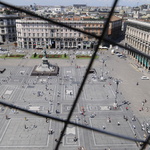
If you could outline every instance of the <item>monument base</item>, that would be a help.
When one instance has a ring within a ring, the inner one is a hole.
[[[47,53],[46,55],[46,50],[43,50],[44,54],[42,60],[42,64],[34,67],[33,72],[32,70],[31,76],[57,76],[59,73],[59,67],[51,64],[49,63],[47,57],[46,59]]]
[[[41,66],[38,66],[36,65],[33,70],[31,74],[31,76],[57,76],[59,73],[59,67],[57,66],[53,66],[54,69],[52,71],[52,68],[45,67]]]

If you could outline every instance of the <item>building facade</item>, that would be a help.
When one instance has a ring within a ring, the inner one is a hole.
[[[2,43],[7,42],[11,42],[16,41],[17,38],[16,33],[16,19],[20,18],[16,15],[7,15],[1,14],[0,17],[0,42]]]
[[[122,31],[121,27],[122,29],[122,18],[120,18],[116,16],[112,16],[110,20],[108,31],[108,36],[110,39],[117,40],[121,34],[121,29]]]
[[[125,41],[125,46],[129,48],[137,50],[141,52],[141,54],[138,54],[134,52],[128,51],[128,54],[132,57],[142,66],[149,70],[150,70],[150,60],[148,56],[150,56],[150,23],[143,22],[134,20],[128,20],[126,23]]]
[[[23,18],[25,19],[20,19],[16,20],[17,40],[18,47],[21,48],[29,49],[40,48],[44,47],[45,48],[66,49],[85,49],[94,48],[94,45],[96,42],[94,38],[73,30],[67,29],[68,28],[58,26],[42,20],[38,20],[33,18]],[[103,30],[104,26],[106,20],[61,20],[61,22],[66,24],[72,27],[95,34],[100,36]],[[106,36],[109,35],[107,31]]]
[[[62,27],[52,24],[42,20],[28,19],[22,19],[16,21],[17,35],[17,41],[18,47],[27,49],[42,48],[42,47],[47,48],[54,48],[58,49],[67,48],[65,49],[72,48],[81,48],[81,44],[83,39],[83,35],[81,33]],[[64,22],[71,26],[81,29],[83,28],[81,24],[81,22],[77,22],[68,21]]]

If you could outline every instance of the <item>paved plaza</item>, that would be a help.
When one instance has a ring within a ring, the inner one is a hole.
[[[96,74],[89,74],[78,102],[75,108],[71,121],[114,133],[135,138],[144,139],[148,132],[141,130],[141,124],[149,122],[150,118],[149,107],[150,106],[149,95],[150,88],[149,83],[150,81],[143,81],[139,79],[143,74],[149,75],[144,72],[135,68],[135,62],[128,58],[125,60],[113,55],[112,56],[109,51],[101,55],[94,63],[92,67],[96,69]],[[50,63],[57,64],[60,68],[59,76],[30,76],[31,73],[35,65],[39,65],[42,61],[39,59],[0,59],[0,67],[6,68],[6,71],[2,74],[0,74],[0,100],[31,110],[46,114],[63,119],[66,119],[71,108],[85,73],[85,72],[90,59],[49,59]],[[56,144],[64,125],[64,123],[58,122],[51,119],[47,120],[44,118],[36,116],[2,106],[0,106],[0,150],[53,150]],[[83,129],[69,124],[68,126],[59,149],[62,150],[78,150],[79,147],[84,147],[85,150],[109,150],[109,148],[112,150],[139,150],[137,143],[109,136],[92,131]],[[116,95],[116,79],[120,80],[119,81],[117,98]],[[100,77],[102,72],[107,81],[101,81]],[[116,99],[119,107],[115,108],[114,105]],[[106,64],[104,67],[101,59],[105,59]],[[146,100],[144,107],[141,102]],[[48,134],[51,129],[55,132]],[[85,112],[83,116],[82,112],[83,108]],[[137,87],[136,82],[140,82]],[[76,142],[73,138],[77,137]],[[124,101],[128,101],[128,103],[124,103]],[[140,110],[142,106],[144,110]],[[135,116],[135,120],[131,119]]]

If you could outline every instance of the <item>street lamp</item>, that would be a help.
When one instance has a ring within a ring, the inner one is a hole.
[[[113,81],[117,84],[116,85],[115,98],[114,106],[117,107],[118,106],[117,99],[118,91],[118,87],[121,81],[122,80],[115,79],[115,81]]]
[[[9,45],[9,41],[7,39],[7,48],[8,54],[7,52],[8,58],[10,56]]]
[[[105,59],[102,59],[102,75],[100,79],[103,80],[104,80],[104,67]]]

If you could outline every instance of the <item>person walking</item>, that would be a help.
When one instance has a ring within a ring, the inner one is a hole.
[[[77,142],[78,139],[75,135],[74,140],[74,142]]]
[[[50,129],[48,132],[48,134],[53,134],[54,133],[53,129]]]

